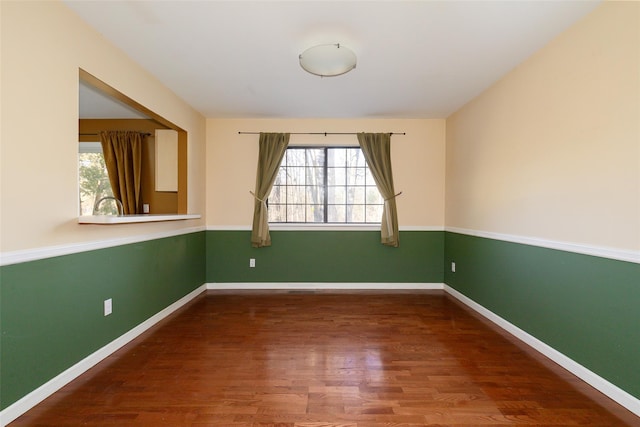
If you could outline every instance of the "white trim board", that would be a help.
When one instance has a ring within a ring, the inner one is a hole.
[[[447,293],[495,324],[556,363],[590,385],[629,410],[636,415],[640,417],[640,400],[583,366],[538,339],[482,306],[458,291],[445,284],[444,289]]]
[[[92,215],[80,216],[78,219],[78,223],[83,224],[91,224],[112,225],[117,224],[140,223],[171,221],[181,220],[200,219],[202,215],[196,214],[134,214],[132,215]]]
[[[515,243],[593,256],[628,262],[640,263],[640,251],[627,250],[607,247],[595,246],[523,236],[475,230],[454,227],[432,226],[400,226],[398,231],[442,231]],[[288,225],[270,225],[271,231],[379,231],[379,225],[359,225],[355,224],[349,225],[305,224],[294,225],[289,223]],[[240,225],[216,226],[210,225],[205,228],[209,231],[250,231],[252,226]]]
[[[309,224],[270,224],[270,231],[380,231],[380,224]],[[251,231],[251,225],[208,225],[206,228],[207,231]],[[445,226],[399,226],[399,231],[445,231]]]
[[[206,286],[202,285],[196,289],[143,322],[93,353],[12,404],[0,412],[0,426],[4,427],[79,376],[152,327],[159,322],[206,290]]]
[[[312,282],[245,282],[241,283],[206,283],[207,290],[443,290],[445,285],[442,283],[356,283]]]
[[[199,226],[187,228],[147,234],[123,237],[114,239],[75,243],[14,251],[0,253],[0,266],[15,264],[100,249],[193,233],[204,231],[251,231],[251,226]],[[640,251],[636,251],[585,245],[521,236],[465,229],[453,227],[427,226],[402,226],[399,231],[445,231],[454,233],[553,249],[635,263],[640,263]],[[272,228],[273,231],[298,231],[305,230],[328,231],[374,231],[378,228],[351,226],[338,226],[334,227],[304,227]]]
[[[130,244],[187,234],[205,231],[205,226],[198,226],[174,230],[145,234],[129,236],[106,240],[102,240],[68,244],[7,252],[0,253],[0,266],[15,264],[66,255]]]
[[[528,245],[564,251],[616,260],[636,263],[640,263],[640,251],[627,250],[614,248],[586,245],[568,242],[549,240],[539,238],[506,234],[453,227],[445,227],[445,231],[465,235]]]

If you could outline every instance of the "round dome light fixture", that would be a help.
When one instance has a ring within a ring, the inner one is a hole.
[[[348,48],[338,43],[333,44],[327,44],[314,46],[309,48],[299,55],[299,61],[302,68],[309,73],[323,77],[330,77],[342,75],[350,71],[356,67],[357,60],[354,52]]]

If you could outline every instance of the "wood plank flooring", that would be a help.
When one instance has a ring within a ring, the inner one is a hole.
[[[208,291],[15,421],[11,426],[276,426],[280,427],[485,426],[640,426],[640,419],[520,342],[483,319],[440,291],[382,292]]]

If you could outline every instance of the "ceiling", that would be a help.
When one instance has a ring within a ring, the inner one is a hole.
[[[484,90],[594,8],[600,2],[585,0],[527,1],[523,0],[503,1],[191,1],[180,0],[158,1],[65,0],[66,4],[94,28],[206,117],[365,118],[445,118]],[[358,63],[354,70],[342,76],[321,78],[302,71],[297,56],[309,46],[338,42],[356,52]],[[100,117],[99,95],[85,92],[82,115]]]
[[[82,80],[79,81],[79,118],[84,119],[145,119],[149,117],[120,101],[105,94],[98,89],[88,84]]]

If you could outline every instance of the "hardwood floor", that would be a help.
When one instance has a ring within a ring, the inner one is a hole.
[[[208,291],[15,421],[11,426],[277,426],[281,427],[482,426],[640,426],[640,419],[440,291],[385,292]]]

